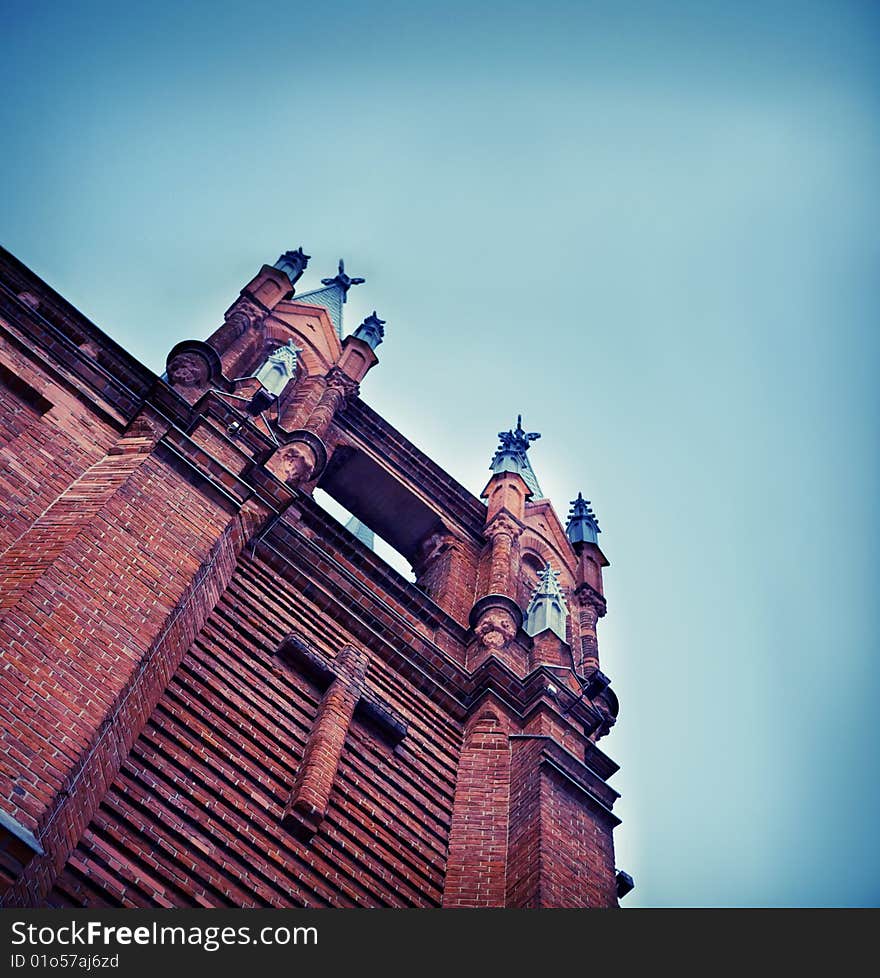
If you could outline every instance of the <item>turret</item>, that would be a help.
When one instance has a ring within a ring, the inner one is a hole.
[[[530,444],[541,436],[538,432],[525,433],[519,415],[516,428],[499,434],[499,446],[490,464],[491,476],[482,494],[487,503],[484,535],[488,542],[487,551],[483,554],[478,599],[471,612],[470,623],[479,644],[474,650],[474,662],[490,652],[497,654],[510,647],[523,622],[523,610],[518,602],[520,570],[520,539],[525,528],[525,509],[527,500],[542,493],[527,455]],[[506,655],[513,664],[519,661],[521,657],[512,647]]]
[[[209,393],[222,399],[240,416],[229,424],[228,432],[237,438],[246,423],[254,424],[278,448],[264,463],[273,474],[292,485],[304,485],[318,479],[329,455],[323,440],[337,413],[359,392],[359,384],[378,360],[374,350],[383,341],[385,323],[374,310],[351,336],[344,338],[342,313],[350,288],[365,283],[365,278],[348,275],[340,258],[335,276],[321,279],[321,288],[295,295],[295,288],[307,267],[310,258],[301,247],[283,253],[273,265],[264,265],[225,314],[225,322],[205,341],[188,340],[177,345],[168,356],[166,380],[191,405]]]
[[[607,613],[603,590],[602,568],[609,565],[598,544],[599,524],[588,500],[579,492],[577,498],[572,501],[566,528],[566,534],[578,558],[574,601],[578,614],[581,642],[579,667],[585,674],[599,669],[598,645],[596,630],[598,619]]]
[[[384,341],[384,326],[387,321],[379,319],[375,310],[371,314],[371,315],[365,318],[354,334],[354,338],[362,340],[373,350]]]
[[[590,501],[584,499],[580,491],[577,498],[571,502],[571,507],[566,528],[566,533],[569,540],[573,545],[588,543],[598,544],[598,533],[601,532],[596,517],[591,508]]]

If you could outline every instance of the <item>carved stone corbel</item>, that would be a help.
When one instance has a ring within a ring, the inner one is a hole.
[[[300,486],[319,477],[327,463],[327,451],[322,439],[309,430],[298,430],[291,433],[287,442],[276,450],[265,464],[266,468],[281,480],[294,487]]]
[[[517,604],[510,598],[502,594],[489,594],[479,600],[474,606],[469,617],[469,623],[481,646],[496,652],[506,647],[514,640],[523,622],[523,613]]]
[[[168,382],[172,387],[185,389],[187,393],[197,390],[202,391],[221,376],[222,370],[220,359],[216,351],[205,342],[194,340],[188,340],[177,344],[169,353],[166,362],[166,374]]]

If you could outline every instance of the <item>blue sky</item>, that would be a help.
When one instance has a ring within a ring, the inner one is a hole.
[[[363,397],[470,489],[482,489],[498,432],[522,412],[528,429],[544,433],[531,455],[543,487],[562,516],[579,489],[592,499],[603,529],[609,614],[599,627],[602,659],[622,702],[620,723],[602,745],[622,764],[618,864],[637,878],[628,906],[875,905],[880,901],[877,693],[877,316],[880,246],[880,16],[872,3],[338,3],[331,4],[0,3],[1,232],[4,245],[157,372],[175,341],[209,335],[236,294],[263,262],[300,243],[314,258],[302,286],[313,286],[344,255],[349,273],[367,276],[346,307],[350,328],[375,307],[388,324],[378,366],[363,385]]]

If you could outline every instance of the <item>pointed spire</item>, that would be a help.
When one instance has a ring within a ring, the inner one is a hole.
[[[584,499],[580,491],[576,500],[571,501],[571,507],[566,528],[566,533],[570,542],[576,544],[588,542],[598,544],[597,536],[600,531],[598,521],[591,507],[590,501]]]
[[[355,517],[353,515],[345,525],[345,528],[355,536],[366,546],[373,551],[374,549],[375,536],[372,530]]]
[[[371,315],[365,318],[354,334],[355,338],[361,339],[369,345],[371,349],[375,350],[378,345],[383,342],[384,336],[384,327],[386,321],[379,319],[375,310],[374,310]]]
[[[361,277],[350,277],[345,271],[344,261],[339,259],[337,275],[332,278],[320,279],[324,288],[314,290],[298,295],[294,301],[305,304],[323,307],[327,312],[339,338],[343,339],[343,306],[347,299],[347,293],[352,286],[364,283],[365,279]]]
[[[525,631],[533,636],[549,628],[562,640],[566,642],[566,624],[568,612],[567,605],[559,583],[559,572],[553,570],[549,561],[540,574],[526,612]]]
[[[543,494],[527,454],[530,444],[542,436],[538,432],[526,432],[522,427],[522,416],[518,415],[516,428],[498,434],[500,444],[490,464],[492,473],[513,472],[522,476],[534,498],[542,498]]]
[[[273,267],[285,273],[289,279],[293,287],[305,271],[311,256],[306,255],[301,247],[293,251],[288,251],[281,255],[276,262]]]

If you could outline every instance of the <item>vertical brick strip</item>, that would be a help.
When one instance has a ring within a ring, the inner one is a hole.
[[[84,753],[43,829],[41,839],[47,854],[32,859],[14,885],[3,894],[0,906],[40,906],[98,807],[183,656],[230,580],[239,554],[249,535],[245,513],[227,527],[199,571],[195,575],[134,675],[120,693],[114,707],[106,717],[89,751]]]
[[[337,412],[343,407],[348,399],[357,393],[358,385],[338,368],[334,367],[329,371],[324,389],[306,425],[307,429],[320,437],[324,437],[329,429]]]
[[[106,456],[90,468],[65,491],[6,551],[0,559],[0,615],[15,604],[67,548],[80,532],[99,511],[108,499],[126,480],[143,460],[145,455],[129,451],[121,451]]]
[[[610,827],[603,823],[603,816],[584,804],[583,798],[566,786],[565,781],[546,770],[534,772],[534,780],[540,787],[540,809],[538,817],[541,825],[540,866],[540,905],[548,907],[596,908],[617,906],[612,833]]]
[[[501,907],[505,902],[510,776],[510,752],[507,732],[498,716],[490,709],[475,717],[465,735],[455,790],[443,901],[443,907]]]
[[[559,907],[617,907],[612,832],[599,809],[591,805],[561,777],[541,762],[544,749],[543,737],[532,739],[515,739],[512,743],[509,858],[506,899],[508,907],[523,908]]]
[[[539,765],[542,747],[540,741],[516,740],[513,742],[511,770],[509,861],[506,898],[507,906],[521,908],[535,908],[545,906],[542,889],[543,848]]]

